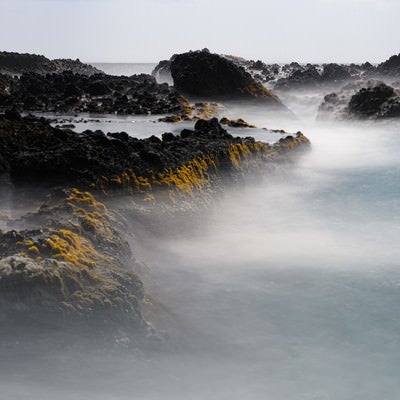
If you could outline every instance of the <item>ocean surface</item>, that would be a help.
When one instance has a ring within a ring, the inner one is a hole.
[[[244,107],[225,110],[228,116],[242,117],[260,127],[281,128],[295,132],[300,130],[312,141],[312,150],[293,166],[269,172],[262,181],[228,189],[209,212],[196,222],[196,230],[182,228],[165,236],[153,235],[150,231],[138,243],[137,251],[150,270],[145,283],[152,298],[157,298],[169,320],[165,327],[169,336],[164,344],[149,350],[104,353],[91,351],[76,353],[62,349],[51,353],[31,351],[4,364],[0,362],[0,398],[11,400],[40,399],[80,400],[170,399],[211,400],[399,400],[400,393],[400,123],[316,123],[314,101],[306,108],[299,94],[289,105],[298,116],[297,120],[282,119]],[[158,126],[144,117],[140,123]],[[108,123],[116,130],[120,122]]]
[[[97,63],[89,62],[89,64],[101,70],[107,74],[112,75],[122,76],[122,75],[126,76],[130,76],[136,74],[150,74],[158,63]]]

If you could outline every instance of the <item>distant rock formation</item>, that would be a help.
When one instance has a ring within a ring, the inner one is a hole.
[[[366,82],[361,81],[344,86],[338,93],[333,93],[326,95],[323,102],[319,107],[318,120],[331,119],[375,119],[396,118],[400,117],[400,93],[390,86],[380,81],[370,81]]]
[[[275,84],[274,89],[277,90],[290,90],[308,88],[315,88],[320,86],[322,82],[321,76],[317,69],[314,66],[310,65],[305,68],[299,67],[292,72],[288,77],[279,79]]]
[[[41,74],[54,73],[59,73],[65,71],[87,75],[102,73],[100,70],[88,64],[82,63],[79,59],[75,60],[67,59],[59,59],[51,60],[42,55],[28,54],[24,54],[13,52],[0,52],[0,73],[15,75],[16,74],[22,74],[28,72],[33,72]]]
[[[350,116],[363,119],[368,118],[378,119],[383,118],[391,118],[400,117],[400,94],[391,87],[383,83],[381,83],[375,86],[363,88],[353,95],[350,100],[348,106],[348,112]]]
[[[348,70],[347,65],[345,68],[345,66],[333,63],[328,64],[324,65],[323,70],[321,76],[322,82],[339,83],[344,82],[351,79],[352,77],[349,71]]]
[[[381,75],[395,77],[400,77],[400,54],[396,55],[394,55],[384,62],[378,65],[377,69],[376,67],[376,72]]]

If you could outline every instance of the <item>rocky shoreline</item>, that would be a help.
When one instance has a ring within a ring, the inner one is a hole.
[[[143,317],[141,309],[146,290],[135,268],[136,258],[125,237],[124,218],[107,205],[120,195],[128,196],[137,207],[132,213],[141,218],[144,209],[171,210],[178,214],[182,204],[194,204],[200,197],[209,198],[229,183],[255,173],[265,173],[268,166],[293,161],[296,155],[309,148],[309,140],[300,133],[284,137],[274,145],[258,142],[251,138],[232,137],[216,120],[197,120],[193,130],[185,129],[177,136],[167,132],[159,139],[155,137],[139,140],[124,133],[106,134],[100,131],[86,131],[80,134],[67,129],[60,129],[50,126],[47,120],[30,116],[22,117],[14,111],[0,116],[0,157],[3,205],[7,194],[28,184],[41,186],[48,194],[48,199],[36,209],[24,214],[16,219],[6,216],[2,221],[3,228],[0,239],[0,320],[10,325],[21,323],[28,315],[38,322],[48,318],[62,325],[93,326],[104,335],[114,337],[117,333],[134,342],[136,337],[154,336],[154,331]]]
[[[193,107],[188,102],[209,102],[240,103],[256,106],[269,111],[286,113],[287,117],[294,117],[281,99],[307,91],[316,95],[324,94],[325,98],[321,103],[318,119],[330,118],[373,119],[397,118],[399,114],[398,107],[400,67],[400,55],[396,55],[376,66],[367,62],[363,64],[301,64],[294,62],[286,65],[266,64],[261,61],[248,60],[238,57],[216,54],[205,49],[174,55],[168,60],[161,61],[153,71],[153,75],[111,76],[79,61],[63,60],[49,60],[42,56],[0,52],[0,110],[14,108],[21,112],[86,113],[131,115],[140,114],[172,114],[166,121],[171,122],[191,118]],[[382,96],[377,91],[376,84],[370,82],[381,82],[392,89],[393,93],[377,104],[377,98]],[[15,71],[20,76],[15,76],[9,71]],[[355,96],[351,104],[351,96]]]
[[[17,326],[33,320],[37,323],[50,319],[63,328],[94,329],[102,336],[134,344],[138,338],[158,336],[142,313],[146,298],[146,288],[143,284],[138,259],[127,231],[134,235],[135,226],[127,226],[127,220],[150,221],[158,225],[158,216],[169,215],[179,224],[179,216],[203,212],[220,191],[232,184],[260,178],[279,165],[290,165],[305,151],[310,150],[310,142],[301,132],[291,135],[281,131],[282,136],[274,145],[259,141],[251,137],[233,137],[227,128],[255,129],[254,125],[241,119],[214,118],[222,106],[218,101],[257,105],[263,111],[289,112],[278,96],[263,85],[267,80],[278,94],[307,87],[319,91],[334,88],[338,93],[327,94],[319,111],[319,118],[379,119],[399,117],[399,91],[384,82],[366,79],[383,73],[390,80],[398,76],[398,55],[377,67],[366,63],[361,66],[329,64],[323,66],[292,64],[285,66],[269,66],[259,61],[247,61],[236,57],[213,54],[206,50],[179,54],[159,64],[153,74],[173,77],[174,87],[159,83],[150,75],[111,76],[69,60],[49,60],[43,57],[0,53],[0,70],[8,70],[8,74],[0,74],[0,106],[5,112],[0,115],[0,200],[5,206],[16,192],[32,186],[42,197],[35,201],[26,196],[31,206],[17,215],[8,215],[6,210],[0,210],[0,322],[10,327],[10,333]],[[161,137],[135,138],[125,132],[105,133],[100,130],[88,130],[78,133],[67,127],[53,127],[47,119],[19,113],[28,111],[45,112],[116,114],[170,114],[158,120],[164,122],[192,121],[193,126],[177,133],[165,132]],[[123,212],[113,205],[124,198]],[[190,106],[189,101],[205,100]],[[11,76],[9,71],[14,71],[21,76]]]

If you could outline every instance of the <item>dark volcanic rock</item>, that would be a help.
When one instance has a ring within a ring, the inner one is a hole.
[[[240,118],[235,120],[231,120],[225,117],[224,117],[220,119],[220,124],[227,125],[231,127],[240,128],[256,128],[256,126],[251,124]]]
[[[62,59],[50,60],[42,55],[28,54],[23,54],[12,52],[0,52],[0,72],[11,74],[21,74],[27,72],[34,72],[42,74],[60,72],[68,70],[80,74],[90,75],[103,72],[90,65],[82,63],[79,59],[75,60],[67,59]]]
[[[317,69],[313,66],[309,66],[303,70],[297,63],[298,67],[295,65],[297,69],[286,78],[283,78],[277,81],[274,88],[276,90],[282,90],[318,87],[321,82],[321,77]],[[290,67],[293,67],[292,63]]]
[[[66,71],[62,73],[45,75],[34,73],[27,73],[18,78],[2,82],[5,78],[0,75],[0,107],[6,108],[11,107],[16,107],[21,110],[26,111],[75,112],[108,113],[129,114],[139,114],[186,113],[186,100],[166,84],[157,84],[154,78],[145,74],[128,77],[99,74],[87,76]]]
[[[36,211],[25,215],[17,223],[28,228],[20,231],[13,230],[0,232],[0,319],[8,325],[26,326],[26,319],[39,325],[50,321],[61,329],[66,326],[70,329],[77,325],[79,331],[90,324],[99,336],[109,332],[113,335],[124,328],[125,335],[144,336],[147,326],[141,314],[141,302],[143,298],[143,284],[133,270],[134,261],[128,244],[114,227],[115,219],[105,205],[97,200],[88,192],[83,192],[77,189],[59,191],[51,195],[49,200]],[[31,326],[29,332],[29,340],[33,339]]]
[[[400,117],[400,98],[398,94],[396,94],[393,88],[381,82],[380,84],[373,87],[363,88],[351,97],[348,107],[348,111],[351,116],[362,118],[383,118]]]
[[[282,106],[278,98],[270,91],[254,80],[250,74],[232,61],[219,55],[210,53],[206,51],[194,51],[173,56],[171,60],[171,71],[174,82],[174,86],[181,92],[191,96],[224,99],[232,100],[239,99],[255,100],[261,102]]]
[[[324,68],[321,77],[323,81],[330,82],[342,82],[351,79],[351,76],[347,69],[343,66],[337,64],[331,63],[332,64],[328,64],[324,65]]]
[[[324,97],[324,102],[320,105],[318,117],[319,120],[332,118],[339,119],[347,119],[351,118],[360,119],[373,119],[392,118],[400,116],[400,96],[398,91],[380,81],[371,81],[366,82],[360,81],[349,84],[345,86],[337,93],[332,93]]]
[[[376,72],[381,75],[384,75],[394,77],[399,77],[400,75],[400,54],[398,55],[394,55],[384,62],[378,65],[377,69],[376,67]]]
[[[9,119],[5,116],[0,116],[0,156],[4,169],[9,172],[14,182],[33,179],[62,184],[78,182],[88,184],[96,182],[103,177],[119,176],[131,170],[138,176],[149,176],[149,170],[153,174],[180,167],[201,154],[213,155],[229,153],[230,144],[246,144],[246,139],[232,137],[218,122],[216,118],[209,120],[198,120],[193,131],[187,130],[174,140],[170,135],[164,135],[162,140],[154,136],[149,138],[140,140],[121,133],[105,135],[102,131],[86,131],[80,134],[67,129],[52,128],[44,118],[38,119],[34,117],[16,118]]]

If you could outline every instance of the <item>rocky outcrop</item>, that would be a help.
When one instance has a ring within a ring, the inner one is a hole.
[[[103,73],[100,70],[90,65],[82,63],[79,59],[75,60],[67,59],[59,59],[51,60],[42,55],[28,54],[24,54],[12,52],[0,52],[0,72],[13,75],[18,74],[22,74],[28,72],[34,72],[40,74],[55,73],[59,73],[67,70],[76,73],[88,75]]]
[[[88,76],[66,71],[62,73],[42,75],[35,73],[27,73],[18,78],[10,79],[4,76],[0,78],[0,107],[7,108],[14,107],[24,111],[69,112],[111,113],[125,114],[174,113],[186,113],[187,101],[166,84],[157,84],[154,78],[145,74],[128,77],[99,74]]]
[[[256,126],[252,124],[250,124],[246,121],[241,118],[235,120],[231,120],[226,117],[222,117],[220,121],[220,124],[225,125],[236,128],[256,128]]]
[[[105,336],[112,339],[117,333],[132,338],[145,336],[152,331],[142,316],[141,305],[144,296],[143,285],[134,270],[135,260],[128,245],[115,228],[116,219],[105,205],[97,200],[88,192],[84,192],[77,189],[69,189],[53,193],[50,199],[35,212],[29,213],[17,221],[11,221],[7,223],[25,226],[24,230],[0,231],[0,320],[14,331],[25,327],[27,318],[41,327],[50,321],[61,330],[85,329],[90,327],[96,331],[97,339]],[[33,340],[33,332],[29,329],[29,340]]]
[[[322,73],[321,78],[323,82],[334,83],[341,83],[351,79],[352,77],[347,67],[340,65],[332,63],[330,64],[325,64]]]
[[[309,64],[303,66],[297,63],[292,63],[281,68],[285,76],[277,80],[274,86],[274,90],[284,90],[286,91],[302,89],[318,89],[328,87],[334,87],[344,83],[353,79],[357,76],[361,75],[362,71],[354,66],[341,65],[332,63],[321,66],[317,66]]]
[[[396,55],[394,55],[384,62],[378,65],[376,69],[377,74],[385,76],[394,77],[400,77],[400,54]]]
[[[372,87],[363,88],[353,95],[350,100],[348,106],[348,112],[351,117],[363,119],[370,118],[375,119],[400,117],[400,94],[395,92],[393,88],[383,83],[377,85]]]
[[[326,96],[319,109],[318,119],[322,120],[331,118],[338,119],[374,119],[395,118],[400,116],[400,93],[391,87],[380,81],[375,81],[361,82],[363,81],[346,85],[339,93],[332,93]]]
[[[316,88],[320,86],[322,82],[322,79],[320,74],[315,67],[311,65],[305,68],[299,67],[292,72],[288,77],[279,79],[276,83],[274,87],[275,90],[289,90],[309,88]]]
[[[201,97],[209,99],[240,100],[252,100],[260,103],[264,103],[283,108],[279,100],[274,94],[259,83],[255,81],[252,77],[244,68],[239,66],[231,60],[216,54],[204,50],[185,53],[173,56],[171,60],[171,72],[175,88],[183,94],[194,97]]]
[[[215,157],[223,162],[230,157],[229,153],[231,146],[248,146],[266,150],[265,159],[267,162],[273,155],[285,156],[285,150],[277,145],[272,146],[256,142],[251,138],[235,138],[222,128],[217,119],[197,121],[193,130],[184,129],[178,136],[166,132],[161,139],[154,136],[146,139],[137,139],[125,133],[110,133],[106,135],[100,131],[88,131],[78,134],[70,130],[51,127],[46,119],[31,117],[21,118],[16,112],[10,112],[0,117],[0,156],[3,161],[3,172],[8,172],[14,182],[33,179],[41,179],[45,176],[47,181],[59,184],[89,184],[100,183],[118,187],[121,175],[128,174],[134,184],[138,182],[133,176],[155,179],[155,175],[178,168],[203,155]],[[306,139],[303,144],[309,144]]]

